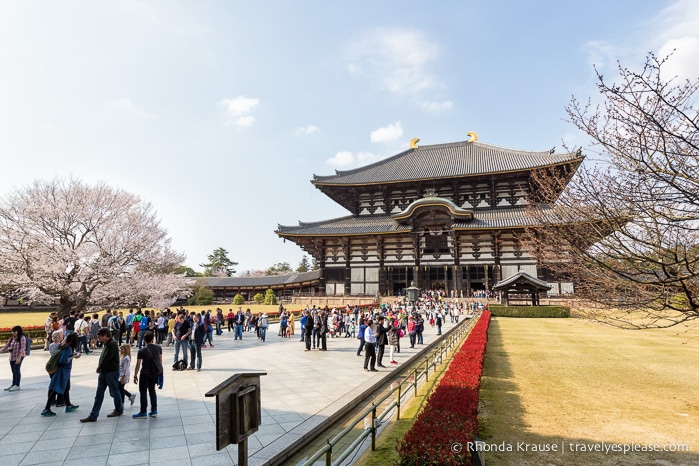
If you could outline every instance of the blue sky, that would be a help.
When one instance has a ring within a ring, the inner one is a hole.
[[[274,235],[277,224],[290,225],[347,215],[345,211],[310,184],[313,174],[325,175],[373,162],[403,151],[414,136],[424,145],[467,140],[466,132],[476,131],[481,142],[517,149],[542,151],[565,143],[585,148],[588,142],[565,118],[565,106],[573,95],[584,100],[596,94],[593,63],[607,76],[615,76],[615,60],[637,70],[649,51],[664,54],[676,48],[671,71],[692,78],[699,76],[699,1],[438,1],[189,1],[4,1],[0,10],[0,196],[36,179],[74,176],[92,184],[101,180],[134,193],[154,205],[177,250],[187,254],[186,264],[196,269],[216,247],[225,247],[241,272],[287,261],[296,268],[304,251]]]

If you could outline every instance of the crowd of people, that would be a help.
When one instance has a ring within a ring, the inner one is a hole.
[[[129,308],[124,317],[124,311],[106,311],[103,316],[72,312],[61,320],[52,312],[45,321],[46,341],[44,350],[50,352],[55,367],[49,374],[47,400],[41,415],[47,417],[56,415],[52,408],[64,408],[68,414],[80,408],[70,401],[70,378],[73,361],[101,349],[96,369],[98,376],[94,402],[90,412],[81,422],[96,422],[108,388],[115,407],[106,417],[122,416],[127,402],[133,405],[138,396],[126,389],[130,379],[138,386],[140,409],[133,418],[157,417],[157,388],[163,388],[162,346],[174,346],[173,369],[202,371],[202,348],[214,347],[214,335],[221,336],[227,323],[228,332],[234,332],[234,340],[242,340],[244,334],[253,333],[259,342],[265,342],[270,321],[266,312],[255,313],[239,307],[236,313],[231,308],[226,315],[222,309],[193,312],[183,309],[154,311]],[[460,317],[486,307],[481,301],[462,302],[448,300],[437,294],[425,294],[418,304],[399,301],[361,310],[357,307],[329,308],[306,307],[299,315],[300,341],[305,343],[305,351],[328,351],[328,338],[357,338],[359,343],[356,353],[358,357],[364,356],[364,369],[372,372],[384,367],[384,356],[388,353],[387,365],[398,365],[394,355],[401,352],[401,339],[407,336],[411,348],[424,344],[423,333],[427,325],[436,328],[438,336],[446,319],[457,324]],[[12,328],[12,337],[0,351],[10,353],[12,383],[5,391],[18,391],[21,383],[21,364],[28,351],[28,343],[20,325]],[[296,335],[296,315],[280,305],[278,337],[290,339]],[[136,368],[131,379],[131,349],[136,352]]]
[[[301,341],[305,342],[305,351],[319,350],[327,351],[327,337],[357,338],[360,342],[356,353],[358,357],[365,351],[364,371],[378,371],[377,367],[386,368],[383,362],[385,352],[388,347],[388,364],[397,365],[394,355],[400,352],[401,338],[409,337],[410,348],[424,344],[423,334],[426,324],[437,328],[437,335],[441,335],[444,322],[448,317],[451,323],[457,323],[462,315],[470,315],[476,311],[485,308],[484,303],[475,301],[469,302],[441,299],[432,295],[427,295],[417,303],[411,304],[401,301],[385,303],[378,307],[360,311],[359,307],[331,308],[306,307],[302,312],[300,324],[303,329]]]

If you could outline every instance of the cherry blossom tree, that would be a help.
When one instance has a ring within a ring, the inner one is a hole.
[[[34,302],[60,301],[60,313],[65,314],[72,309],[80,311],[92,306],[111,307],[136,304],[161,307],[172,303],[178,297],[187,292],[180,277],[172,273],[184,261],[184,256],[172,250],[166,230],[161,227],[153,207],[133,194],[110,187],[103,183],[92,186],[72,178],[66,180],[57,178],[50,181],[37,181],[0,199],[0,283],[4,289],[19,290]]]

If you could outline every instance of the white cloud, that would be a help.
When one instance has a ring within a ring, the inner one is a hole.
[[[664,57],[672,52],[672,55],[663,67],[663,79],[671,79],[676,76],[681,79],[688,79],[693,80],[699,77],[699,37],[684,37],[667,41],[659,51],[659,57]]]
[[[398,121],[387,126],[383,127],[371,132],[370,137],[371,142],[385,143],[394,141],[400,138],[403,134],[403,130],[400,122]]]
[[[320,132],[320,128],[316,126],[312,125],[309,125],[305,127],[298,127],[295,132],[295,134],[299,136],[306,135],[311,135]]]
[[[597,70],[605,74],[609,72],[616,75],[617,61],[621,62],[622,66],[637,70],[641,68],[647,53],[653,50],[660,59],[673,52],[673,55],[663,67],[664,80],[677,76],[683,79],[696,79],[699,75],[699,3],[694,0],[678,0],[663,10],[649,21],[638,26],[638,33],[630,38],[627,43],[613,44],[600,41],[591,41],[586,44],[589,65],[595,65]]]
[[[241,127],[249,127],[253,125],[255,121],[255,118],[251,116],[243,116],[234,120],[235,124]]]
[[[366,165],[380,160],[382,157],[379,156],[370,152],[360,152],[355,155],[351,152],[347,151],[341,151],[336,153],[336,154],[333,158],[326,160],[325,164],[346,168],[351,168],[362,165]]]
[[[152,115],[139,108],[133,103],[129,97],[123,97],[125,98],[114,99],[109,103],[111,107],[120,113],[129,117],[137,119],[150,120],[157,118],[155,115]]]
[[[350,58],[347,69],[350,74],[367,78],[376,82],[378,87],[393,93],[401,95],[408,95],[443,87],[432,71],[433,62],[440,56],[440,50],[437,44],[429,41],[421,32],[413,30],[396,28],[380,28],[373,31],[350,47]]]
[[[227,117],[226,125],[236,125],[242,127],[249,127],[255,122],[255,118],[249,114],[259,105],[259,99],[255,98],[248,98],[242,95],[232,99],[223,99],[216,104],[225,110]]]
[[[589,41],[584,45],[587,55],[587,60],[590,71],[594,67],[601,72],[611,69],[616,69],[616,61],[619,60],[623,52],[620,47],[600,41]]]
[[[652,24],[657,25],[654,34],[654,50],[658,50],[658,55],[661,59],[671,53],[674,54],[663,67],[663,79],[670,79],[677,75],[680,79],[696,80],[699,76],[699,3],[694,0],[679,0],[664,9],[654,20]]]
[[[454,104],[452,101],[435,102],[431,101],[426,101],[421,104],[421,106],[423,109],[431,113],[437,114],[450,109],[453,108]]]

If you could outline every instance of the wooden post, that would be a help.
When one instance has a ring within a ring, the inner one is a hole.
[[[261,420],[260,376],[266,375],[266,372],[237,373],[205,394],[206,397],[216,397],[216,449],[220,450],[231,444],[238,444],[238,466],[247,466],[248,453],[247,438],[258,430]]]

